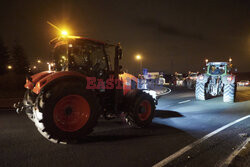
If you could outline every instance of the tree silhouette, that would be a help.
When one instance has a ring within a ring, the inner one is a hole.
[[[7,66],[9,58],[8,49],[5,45],[1,37],[0,39],[0,75],[5,74],[7,71]]]
[[[16,41],[15,42],[12,50],[12,54],[10,58],[10,63],[13,64],[13,70],[16,72],[14,73],[21,74],[26,74],[28,72],[29,64],[24,50],[22,46]]]

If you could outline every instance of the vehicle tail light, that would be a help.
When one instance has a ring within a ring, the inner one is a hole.
[[[232,76],[228,76],[227,79],[228,81],[232,81],[233,79],[233,77]]]
[[[199,78],[199,80],[203,80],[204,79],[203,75],[200,75]]]

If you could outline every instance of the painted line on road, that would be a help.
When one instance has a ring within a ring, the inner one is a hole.
[[[237,123],[239,123],[239,122],[244,120],[250,118],[250,115],[246,115],[248,116],[245,116],[232,122],[227,124],[216,130],[206,135],[200,139],[188,145],[171,155],[154,165],[152,166],[155,167],[162,167],[166,165],[173,160],[180,156],[186,152],[190,150],[197,145],[201,143],[211,137],[220,132]]]
[[[184,100],[186,101],[177,102],[180,104],[186,103],[192,101],[190,100]]]
[[[250,141],[250,137],[248,138],[241,144],[240,145],[230,156],[226,159],[224,163],[219,166],[221,167],[226,167],[230,165],[230,164],[233,160],[245,147]]]

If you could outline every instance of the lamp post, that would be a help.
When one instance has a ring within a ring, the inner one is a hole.
[[[139,54],[138,54],[135,56],[136,60],[140,62],[140,70],[138,70],[142,72],[142,56]],[[139,71],[139,73],[140,73],[140,72]]]

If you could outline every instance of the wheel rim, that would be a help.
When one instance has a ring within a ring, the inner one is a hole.
[[[140,104],[139,111],[138,115],[140,120],[143,121],[147,120],[150,116],[151,112],[151,103],[147,100],[143,100]]]
[[[79,95],[68,95],[59,100],[56,104],[54,109],[53,116],[54,121],[57,127],[63,131],[72,132],[76,131],[80,129],[86,124],[89,119],[90,115],[90,107],[86,99]]]

